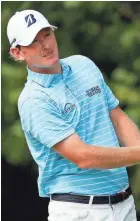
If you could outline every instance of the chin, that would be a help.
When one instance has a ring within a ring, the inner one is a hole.
[[[57,57],[53,57],[55,58],[48,59],[47,57],[46,62],[44,62],[44,66],[46,64],[48,66],[52,66],[58,64],[59,60],[59,58]]]

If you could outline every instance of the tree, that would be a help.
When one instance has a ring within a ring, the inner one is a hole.
[[[31,8],[39,11],[46,15],[51,23],[59,27],[56,32],[60,53],[60,57],[64,57],[76,54],[81,54],[89,57],[98,65],[111,88],[120,101],[120,105],[125,111],[134,121],[140,127],[140,56],[139,49],[140,39],[139,35],[140,17],[140,2],[79,2],[75,1],[55,2],[2,2],[2,44],[1,48],[2,54],[2,154],[9,163],[18,165],[27,164],[32,161],[21,127],[17,107],[17,100],[21,90],[26,80],[26,74],[24,64],[18,64],[9,58],[9,46],[6,34],[6,28],[9,18],[17,11]],[[133,189],[135,196],[139,196],[136,198],[137,211],[140,211],[140,189],[139,191],[140,180],[139,171],[140,167],[136,166],[129,170]]]

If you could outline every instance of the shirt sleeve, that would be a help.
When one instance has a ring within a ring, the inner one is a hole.
[[[109,110],[111,110],[118,106],[119,105],[119,101],[115,96],[109,87],[106,83],[101,72],[94,62],[88,58],[86,57],[84,57],[88,63],[88,66],[90,66],[92,71],[92,75],[95,77],[99,78],[101,83],[101,86],[104,92],[105,97],[108,107]]]
[[[47,99],[47,101],[42,100],[38,99],[28,99],[24,104],[20,113],[21,122],[22,126],[22,129],[27,132],[42,143],[43,144],[50,148],[52,147],[59,142],[63,140],[74,133],[75,133],[75,131],[71,124],[64,119],[63,118],[62,114],[57,106],[55,105]]]
[[[105,94],[107,102],[108,108],[110,110],[111,110],[118,106],[119,105],[119,101],[115,96],[112,91],[109,87],[104,80],[103,76],[102,79],[102,81]]]
[[[102,87],[104,91],[106,102],[107,100],[108,109],[111,110],[118,106],[119,105],[119,101],[115,96],[112,91],[106,83],[102,74],[98,67],[93,63],[95,62],[92,62],[93,66],[93,69],[99,77],[101,81]]]

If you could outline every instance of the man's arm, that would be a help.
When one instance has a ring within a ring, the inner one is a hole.
[[[131,119],[118,107],[117,107],[110,111],[110,117],[114,126],[116,133],[118,137],[119,141],[122,146],[140,146],[140,132],[137,127]]]
[[[92,146],[85,143],[81,141],[80,137],[76,134],[74,134],[60,142],[55,145],[54,144],[54,149],[63,156],[71,161],[81,168],[92,168],[103,169],[116,168],[125,166],[129,166],[131,165],[140,163],[140,145],[138,146],[134,146],[133,148],[129,147],[119,148],[115,147],[111,147],[107,148],[107,147],[96,146]]]

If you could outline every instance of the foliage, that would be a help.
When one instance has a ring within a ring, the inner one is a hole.
[[[29,152],[21,129],[17,107],[17,100],[20,93],[26,80],[26,70],[23,64],[18,64],[9,58],[9,45],[6,34],[6,28],[8,20],[15,12],[25,9],[33,9],[38,10],[48,17],[49,22],[59,27],[56,34],[60,52],[60,57],[64,57],[76,54],[81,54],[89,57],[96,63],[103,73],[108,83],[120,101],[120,105],[125,111],[135,122],[140,127],[140,54],[139,50],[140,42],[140,36],[139,32],[140,22],[140,2],[88,2],[79,2],[75,1],[55,2],[48,1],[42,2],[15,2],[8,1],[10,2],[2,2],[2,44],[1,48],[2,54],[2,153],[7,160],[8,161],[13,164],[27,164],[32,160]],[[135,195],[140,195],[139,185],[140,185],[139,167],[137,166],[130,171],[132,185]],[[140,209],[140,196],[136,200],[137,209]]]

